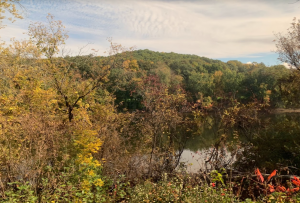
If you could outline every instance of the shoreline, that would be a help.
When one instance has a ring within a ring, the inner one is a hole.
[[[288,108],[289,109],[281,108],[278,108],[271,110],[271,113],[300,113],[300,108],[294,108],[296,109]]]

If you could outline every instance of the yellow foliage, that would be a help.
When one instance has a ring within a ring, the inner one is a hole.
[[[100,167],[101,167],[101,163],[93,158],[93,153],[97,153],[100,149],[102,142],[98,137],[97,139],[97,131],[93,130],[88,130],[84,129],[82,130],[78,130],[74,133],[77,135],[74,144],[77,149],[78,153],[76,161],[80,168],[80,171],[84,172],[83,180],[81,184],[82,188],[82,190],[86,191],[90,190],[91,186],[93,185],[98,186],[102,186],[104,183],[96,173],[95,170]]]
[[[139,64],[138,66],[137,60],[131,60],[129,65],[130,69],[134,70],[138,70],[139,68]]]
[[[137,60],[127,60],[123,61],[123,65],[122,63],[123,68],[128,69],[134,70],[135,71],[139,69],[139,64],[138,66]]]
[[[91,185],[89,181],[85,179],[85,181],[84,179],[81,185],[82,189],[82,190],[86,191],[90,190]]]
[[[223,75],[222,71],[215,71],[214,75],[215,77],[219,77]]]
[[[124,68],[128,69],[129,67],[130,60],[125,60],[123,63],[123,68]]]
[[[93,170],[88,170],[88,175],[91,176],[95,176],[95,174]]]
[[[16,8],[16,4],[20,4],[19,3],[20,0],[1,0],[0,5],[0,23],[2,23],[2,20],[6,18],[6,16],[2,15],[7,11],[15,18],[23,19],[21,18],[23,18],[20,14],[18,10]],[[8,17],[7,19],[12,22],[14,22],[13,18],[12,17]],[[3,28],[4,26],[2,25],[1,27]]]
[[[102,185],[103,187],[104,183],[101,179],[98,179],[94,181],[94,185],[97,186],[101,187]]]
[[[67,31],[65,30],[65,26],[63,25],[61,21],[54,21],[54,16],[50,14],[48,14],[47,18],[48,22],[48,26],[40,22],[35,22],[37,23],[30,24],[29,29],[29,33],[28,33],[32,40],[36,42],[37,46],[41,52],[45,54],[45,55],[48,59],[52,59],[53,56],[59,52],[59,46],[63,44],[65,44],[65,40],[68,39]]]

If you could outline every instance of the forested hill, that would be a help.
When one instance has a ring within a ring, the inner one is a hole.
[[[119,66],[111,71],[109,78],[109,90],[115,94],[117,103],[120,103],[120,108],[136,109],[141,107],[140,100],[141,98],[137,90],[137,81],[148,76],[153,75],[157,76],[162,84],[168,87],[171,92],[179,86],[185,90],[187,97],[190,102],[200,101],[207,104],[230,97],[241,102],[247,102],[254,99],[261,100],[271,100],[271,106],[282,107],[288,104],[282,100],[279,84],[280,80],[284,78],[289,74],[290,70],[281,65],[268,67],[261,63],[244,64],[236,60],[225,62],[195,55],[158,52],[147,50],[138,50],[119,54],[112,57],[119,57]],[[78,65],[77,63],[78,68],[85,72],[89,72],[87,64]],[[86,56],[72,57],[72,60],[79,61],[79,59]]]
[[[134,58],[138,60],[141,60],[157,62],[162,61],[166,63],[179,60],[194,60],[199,62],[201,61],[204,63],[215,63],[220,62],[219,60],[215,60],[204,57],[196,56],[198,55],[182,54],[175,53],[173,52],[169,53],[161,52],[157,52],[146,49],[144,50],[137,50],[132,52]]]
[[[280,65],[268,67],[261,63],[245,64],[239,61],[235,60],[228,61],[227,63],[220,61],[221,60],[210,59],[206,57],[201,57],[196,55],[184,54],[180,54],[172,52],[170,53],[161,52],[157,52],[146,49],[144,50],[138,50],[131,53],[133,58],[137,60],[142,63],[143,62],[152,62],[158,64],[163,62],[172,69],[176,71],[176,66],[180,64],[181,67],[188,66],[190,71],[203,72],[210,73],[214,72],[218,70],[224,70],[228,69],[232,71],[242,72],[246,72],[254,67],[259,68],[268,68],[268,70],[275,67],[281,71],[286,71],[284,66]]]

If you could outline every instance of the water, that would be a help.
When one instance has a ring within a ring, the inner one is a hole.
[[[295,172],[299,171],[300,165],[300,113],[278,113],[276,114],[269,114],[261,116],[261,119],[263,126],[252,129],[251,136],[247,136],[240,132],[240,140],[242,140],[242,147],[238,156],[234,157],[235,162],[234,167],[241,171],[250,171],[255,167],[263,168],[267,170],[273,170],[288,166]],[[211,153],[213,146],[219,139],[217,121],[213,125],[203,126],[200,132],[189,135],[186,145],[181,157],[180,162],[184,162],[186,164],[188,172],[196,172],[199,170],[205,170],[205,162]],[[232,154],[226,146],[225,149],[226,153],[223,158],[223,163],[230,159]]]

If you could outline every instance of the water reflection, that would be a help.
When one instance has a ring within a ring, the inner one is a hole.
[[[182,162],[186,164],[187,168],[187,172],[195,173],[199,171],[199,169],[205,169],[205,161],[207,157],[205,151],[207,150],[200,150],[200,152],[196,153],[195,152],[188,149],[187,149],[185,150],[184,150],[181,156],[180,162]]]
[[[300,113],[283,113],[281,114],[268,114],[261,117],[262,123],[263,125],[253,130],[251,138],[242,137],[243,133],[240,132],[241,137],[240,138],[243,142],[243,150],[236,158],[235,168],[243,171],[247,170],[251,171],[255,167],[264,168],[267,170],[272,170],[287,166],[293,168],[294,172],[299,171],[300,165]],[[215,121],[213,125],[203,126],[200,130],[201,133],[193,134],[187,141],[185,149],[182,154],[180,161],[187,164],[187,170],[190,172],[196,172],[200,169],[204,170],[205,161],[207,158],[207,154],[212,150],[212,146],[219,140],[218,129],[218,125]],[[231,153],[227,152],[226,156],[227,158],[231,157]]]

